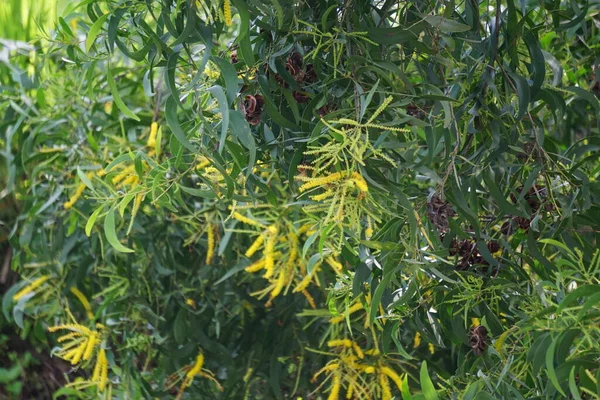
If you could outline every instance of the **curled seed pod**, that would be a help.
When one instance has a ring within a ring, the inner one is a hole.
[[[247,121],[252,125],[259,125],[261,118],[262,108],[264,104],[264,98],[260,95],[256,95],[254,96],[250,95],[246,95],[241,107]]]
[[[487,347],[487,329],[482,324],[478,326],[474,327],[471,333],[470,338],[470,347],[472,348],[475,355],[479,356],[483,354]]]

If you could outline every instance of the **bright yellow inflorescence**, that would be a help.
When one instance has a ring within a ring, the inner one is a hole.
[[[218,382],[214,377],[211,371],[202,368],[205,360],[203,352],[199,352],[194,363],[191,367],[186,367],[187,371],[184,377],[177,396],[176,399],[180,399],[182,396],[186,388],[190,386],[196,376],[201,376],[206,378],[214,382],[221,391],[223,389]]]
[[[92,376],[89,381],[80,381],[72,383],[71,386],[81,387],[96,385],[101,393],[105,390],[108,380],[108,362],[103,344],[105,335],[105,327],[100,324],[96,324],[96,329],[92,329],[78,323],[74,322],[75,323],[58,325],[48,328],[49,332],[65,331],[68,332],[58,338],[57,341],[60,345],[60,350],[55,354],[59,357],[70,362],[72,366],[81,365],[86,366],[90,363],[95,353],[96,356],[96,362]]]
[[[34,292],[42,286],[50,277],[51,276],[45,275],[38,278],[22,289],[13,296],[13,301],[17,302],[18,301],[23,297],[28,294]]]

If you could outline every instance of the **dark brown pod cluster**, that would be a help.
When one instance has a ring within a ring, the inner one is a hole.
[[[456,215],[456,213],[452,207],[449,203],[443,200],[436,195],[433,195],[427,205],[427,214],[428,218],[433,225],[437,228],[440,233],[444,233],[448,232],[449,226],[448,219]]]
[[[484,325],[480,325],[473,328],[471,332],[470,339],[470,345],[475,355],[480,356],[482,355],[488,346],[487,341],[488,341],[487,334],[488,334],[487,330]]]
[[[451,256],[458,255],[460,258],[456,266],[456,270],[461,271],[467,270],[476,265],[483,266],[488,266],[489,264],[480,253],[478,246],[475,240],[465,239],[459,241],[453,239],[450,246],[449,252]],[[500,244],[492,239],[485,244],[489,252],[493,254],[500,250]]]
[[[546,201],[547,197],[547,189],[537,184],[532,186],[523,197],[525,201],[529,206],[534,214],[538,212],[542,206],[545,211],[551,211],[553,208],[552,204]],[[532,219],[519,216],[512,216],[504,222],[501,228],[501,232],[505,235],[510,235],[517,229],[521,229],[525,231],[529,230]],[[511,193],[510,197],[512,202],[516,204],[517,202],[517,196]],[[523,187],[522,186],[516,189],[516,191],[519,195],[523,192]]]
[[[328,114],[335,110],[335,106],[330,104],[326,104],[317,110],[318,113],[321,118],[322,118]]]
[[[426,115],[426,109],[422,108],[417,105],[413,103],[407,105],[405,110],[407,114],[418,119],[423,119]]]
[[[297,91],[293,91],[293,96],[296,101],[297,102],[302,104],[307,102],[311,99],[307,95],[302,92]]]
[[[244,100],[242,104],[242,111],[247,121],[252,125],[259,125],[261,118],[262,108],[264,104],[264,98],[260,95],[246,95]]]

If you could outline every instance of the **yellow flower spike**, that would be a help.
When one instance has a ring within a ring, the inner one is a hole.
[[[367,227],[365,231],[365,236],[367,240],[371,238],[373,236],[374,232],[373,227],[372,220],[370,216],[367,216]]]
[[[188,378],[192,378],[198,374],[201,370],[204,362],[204,357],[203,353],[199,353],[196,358],[196,360],[192,368],[187,372],[186,377]]]
[[[361,192],[368,192],[368,186],[366,180],[356,171],[352,173],[352,180],[356,185]]]
[[[400,376],[393,370],[390,368],[385,366],[380,368],[381,372],[391,379],[395,384],[397,387],[399,391],[402,391],[402,380]]]
[[[392,96],[388,96],[384,101],[373,114],[366,123],[369,124],[373,122],[389,105],[392,102],[393,98]]]
[[[238,212],[234,212],[232,215],[233,218],[243,223],[254,226],[262,228],[265,228],[265,225],[255,220],[249,218],[243,215]]]
[[[363,372],[365,372],[367,374],[371,374],[375,373],[375,368],[371,366],[368,366],[364,368]]]
[[[214,256],[215,250],[215,237],[214,228],[213,224],[208,224],[207,231],[207,240],[206,261],[206,265],[210,264]]]
[[[327,346],[330,347],[342,347],[351,348],[352,346],[352,341],[351,341],[348,339],[338,339],[336,340],[331,340],[327,342]]]
[[[354,385],[350,384],[348,387],[346,394],[346,399],[352,399],[353,395]]]
[[[274,250],[276,242],[277,236],[276,236],[278,231],[276,226],[272,225],[268,228],[269,235],[266,242],[264,254],[265,262],[265,268],[266,272],[265,273],[264,278],[268,279],[273,275],[274,271]]]
[[[136,175],[134,174],[129,176],[121,182],[121,184],[122,186],[129,185],[133,186],[137,184],[139,181],[139,177]]]
[[[50,277],[49,275],[45,275],[38,278],[28,285],[22,289],[13,296],[13,301],[17,302],[19,300],[26,295],[32,292],[33,292],[46,282]]]
[[[58,338],[56,342],[61,343],[68,340],[78,338],[83,336],[81,333],[77,332],[71,332],[71,333],[64,335]]]
[[[93,353],[95,346],[98,341],[98,334],[94,332],[89,338],[87,342],[85,350],[83,354],[83,360],[86,361],[90,359]]]
[[[257,238],[247,250],[246,249],[245,256],[248,257],[252,257],[261,246],[263,245],[264,241],[264,237],[261,233]]]
[[[333,190],[329,189],[323,193],[318,195],[310,196],[310,199],[314,201],[321,201],[333,196],[334,196],[335,192]]]
[[[352,342],[352,347],[359,359],[363,359],[364,357],[364,353],[363,353],[361,348],[360,347],[356,342]]]
[[[93,332],[88,328],[80,324],[62,324],[64,325],[60,325],[49,327],[48,330],[50,332],[55,332],[59,330],[69,330],[73,331],[87,335],[89,335]]]
[[[420,346],[421,342],[421,337],[420,332],[416,332],[414,339],[413,348],[416,348]]]
[[[69,289],[72,294],[75,295],[85,309],[87,317],[91,320],[95,319],[94,318],[94,315],[91,309],[90,303],[89,302],[85,295],[75,287],[74,286]]]
[[[266,263],[264,259],[262,259],[252,264],[245,268],[245,271],[251,273],[257,272],[263,269],[264,268]]]
[[[126,178],[132,173],[135,172],[135,167],[134,165],[130,165],[122,170],[121,172],[112,178],[112,182],[114,186],[118,184]]]
[[[435,346],[431,343],[428,344],[428,349],[431,355],[432,353],[432,356],[435,352]]]
[[[324,177],[316,178],[308,178],[307,182],[299,187],[299,192],[303,192],[307,190],[315,187],[333,183],[342,179],[344,175],[340,172],[336,172]]]
[[[334,375],[332,382],[331,389],[330,393],[328,397],[328,400],[339,400],[339,394],[341,386],[341,375],[342,374],[338,373]]]
[[[369,349],[364,352],[366,355],[377,356],[381,353],[380,352],[378,349]]]
[[[340,274],[343,272],[343,265],[332,257],[333,256],[330,256],[326,258],[326,260],[327,264],[331,266],[335,273]]]
[[[348,314],[350,315],[362,309],[363,309],[363,307],[362,303],[358,302],[352,306],[348,309]],[[329,319],[329,323],[335,324],[339,323],[345,320],[345,315],[340,315],[342,316],[337,316]]]
[[[379,378],[382,394],[381,392],[381,396],[382,400],[391,400],[392,398],[391,388],[388,379],[386,375],[382,373],[379,374]]]
[[[224,20],[226,26],[231,26],[232,24],[232,16],[231,5],[230,0],[224,0],[223,8]]]
[[[275,287],[272,291],[270,295],[271,299],[272,299],[278,296],[281,292],[285,284],[285,280],[286,276],[284,269],[279,274]]]
[[[337,371],[335,370],[339,369],[339,364],[335,363],[331,363],[323,367],[313,375],[312,380],[313,381],[315,381],[317,377],[323,373],[333,371]]]
[[[70,361],[72,365],[75,365],[79,363],[79,362],[82,358],[87,347],[85,342],[78,347],[77,347],[76,351]]]
[[[480,325],[480,319],[475,317],[474,317],[472,318],[471,319],[472,322],[471,327],[476,327]]]
[[[303,295],[304,295],[312,309],[317,309],[315,301],[311,294],[305,289],[303,290],[302,291]]]
[[[150,132],[147,141],[147,147],[152,148],[156,147],[155,146],[157,133],[158,131],[158,123],[155,121],[151,123]]]
[[[96,361],[96,363],[92,377],[92,381],[97,382],[99,391],[103,392],[105,388],[108,381],[108,361],[106,357],[106,353],[104,348],[100,348]]]
[[[196,165],[195,169],[197,170],[201,170],[209,166],[210,165],[210,161],[206,158],[204,157],[200,157],[199,160],[200,162]]]

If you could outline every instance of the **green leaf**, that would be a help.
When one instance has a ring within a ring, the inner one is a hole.
[[[556,311],[557,315],[558,314],[567,307],[578,300],[579,298],[587,296],[595,295],[596,293],[600,293],[600,285],[586,285],[579,287],[567,295],[564,299],[559,305]]]
[[[575,380],[575,372],[576,366],[572,366],[569,376],[569,388],[574,400],[582,400]]]
[[[471,26],[445,18],[439,15],[426,15],[423,19],[433,27],[442,31],[452,33],[461,32],[465,32],[471,30]]]
[[[548,376],[551,382],[554,386],[562,395],[566,397],[566,395],[563,390],[560,384],[556,375],[554,364],[554,358],[557,341],[558,340],[554,339],[548,349],[545,356],[545,362]]]
[[[588,91],[579,87],[571,86],[566,88],[567,90],[572,92],[581,98],[589,102],[596,112],[600,112],[600,104],[596,97],[593,95]]]
[[[178,119],[177,112],[177,103],[172,97],[168,97],[166,102],[165,109],[165,115],[167,123],[173,133],[179,142],[186,148],[194,153],[198,153],[198,149],[193,145],[189,141],[185,133],[181,127]]]
[[[409,375],[405,374],[402,380],[402,390],[401,394],[402,396],[402,400],[412,400],[412,396],[408,385],[408,376]]]
[[[139,117],[124,104],[119,94],[117,86],[112,74],[110,67],[108,67],[106,76],[108,84],[112,94],[114,102],[124,115],[137,121],[140,121]]]
[[[507,72],[512,81],[512,86],[510,83],[509,86],[515,90],[518,98],[518,112],[515,117],[518,121],[524,116],[527,111],[530,100],[530,89],[526,79],[519,75],[511,72]]]
[[[423,361],[420,371],[420,383],[423,393],[425,400],[438,400],[438,396],[432,381],[428,373],[427,366],[427,362]]]
[[[223,150],[225,143],[226,138],[229,125],[229,108],[227,100],[222,88],[216,85],[207,90],[216,98],[222,118],[221,123],[221,134],[219,140],[219,146],[218,151],[220,155]]]
[[[91,231],[99,215],[102,211],[103,210],[105,205],[103,204],[99,207],[91,214],[86,223],[85,229],[85,233],[88,238],[91,234]]]
[[[110,209],[105,218],[104,223],[104,231],[106,236],[109,243],[116,251],[124,253],[131,253],[135,251],[129,248],[128,248],[119,242],[115,229],[115,208]]]
[[[110,13],[107,13],[98,18],[91,27],[88,33],[86,40],[85,46],[86,52],[89,52],[95,41],[95,40],[99,33],[106,20],[110,15]]]
[[[399,265],[394,268],[386,271],[385,270],[383,278],[377,287],[373,295],[369,312],[369,323],[372,325],[375,321],[384,291],[388,289],[389,283],[391,279],[398,270],[402,267]]]

